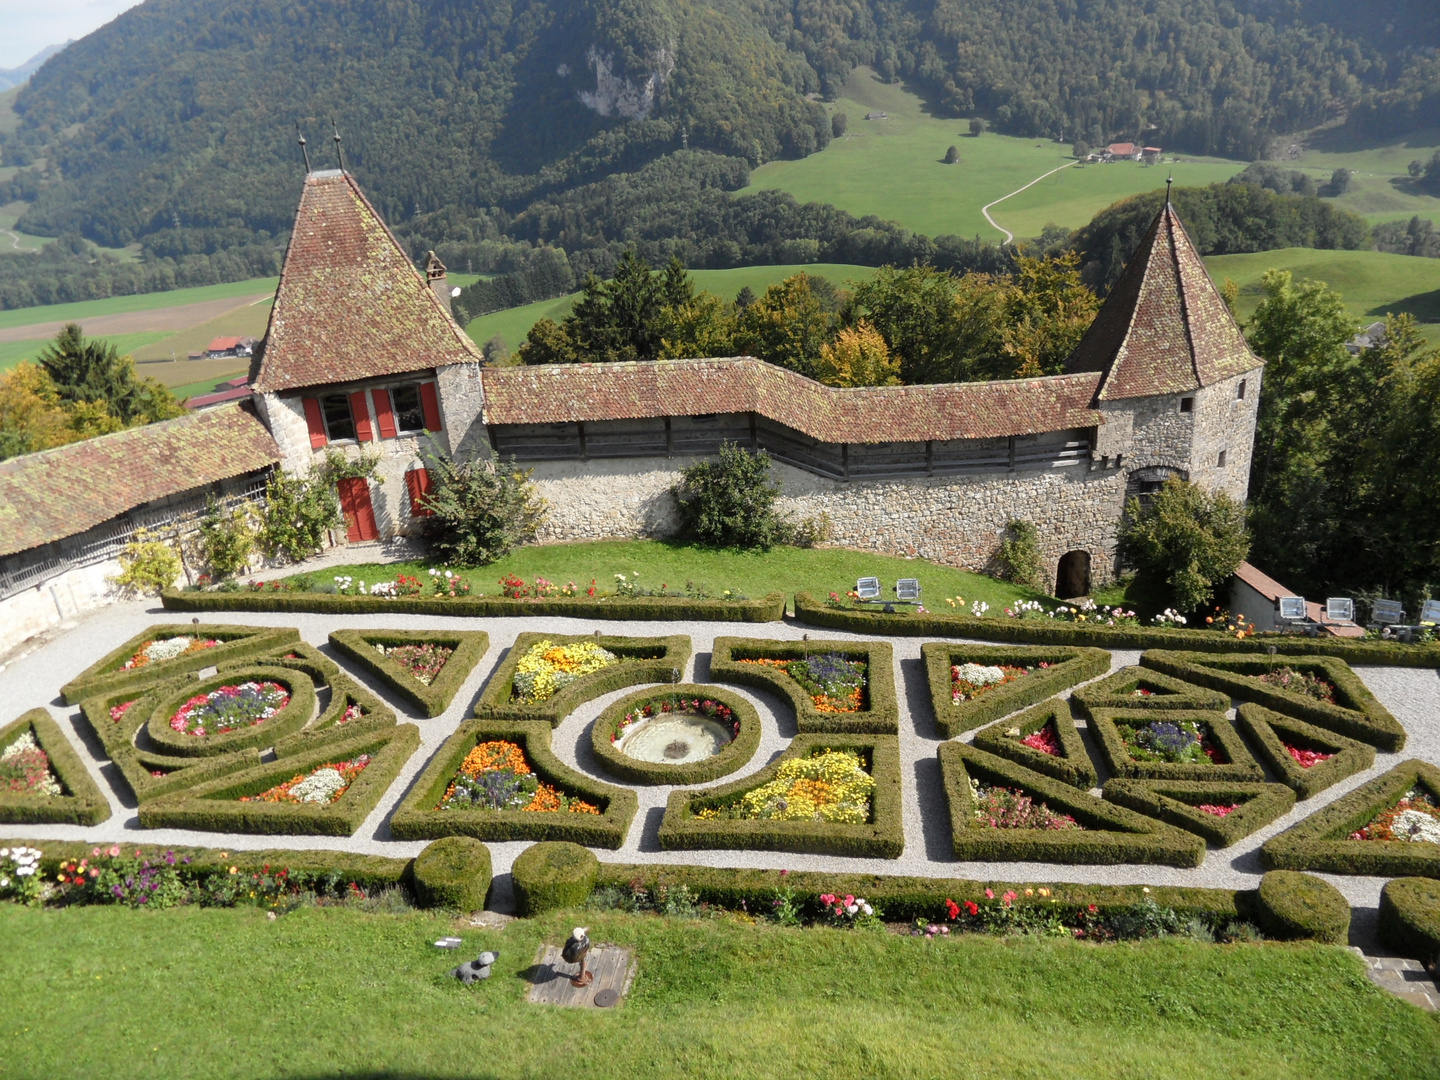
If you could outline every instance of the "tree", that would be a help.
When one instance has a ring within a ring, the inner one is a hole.
[[[70,323],[63,328],[52,343],[44,348],[37,360],[52,381],[60,401],[71,404],[98,402],[124,426],[149,423],[182,415],[185,408],[158,380],[137,377],[132,359],[120,356],[114,345],[101,339],[85,339],[78,324]]]
[[[1072,156],[1077,159],[1083,161],[1088,158],[1091,148],[1089,143],[1082,139],[1076,141],[1072,148]]]
[[[1342,167],[1334,170],[1329,180],[1320,190],[1319,194],[1328,197],[1337,197],[1345,194],[1349,189],[1353,175],[1351,170]]]
[[[948,164],[954,164],[959,162],[960,158],[958,147],[952,144],[947,150],[944,156],[943,163]]]
[[[856,326],[842,328],[831,343],[824,344],[816,369],[816,378],[828,385],[840,387],[884,386],[900,384],[898,360],[892,357],[883,336],[862,319]]]
[[[323,550],[328,531],[344,521],[333,484],[321,476],[299,477],[278,469],[267,480],[265,499],[262,505],[256,543],[267,558],[283,557],[292,562],[299,562]]]
[[[1035,377],[1061,373],[1066,359],[1074,350],[1094,320],[1101,304],[1096,295],[1083,284],[1078,267],[1078,256],[1071,251],[1059,256],[1039,259],[1019,257],[1015,284],[1004,293],[1002,338],[1004,353],[1013,363],[1009,370],[1002,368],[992,372],[997,377]]]
[[[1119,536],[1118,552],[1123,563],[1136,567],[1152,588],[1162,584],[1177,609],[1188,612],[1200,609],[1209,602],[1216,586],[1231,576],[1250,551],[1250,537],[1245,524],[1243,507],[1223,492],[1208,493],[1198,486],[1172,475],[1146,507],[1136,498],[1128,503]]]
[[[83,436],[74,429],[72,412],[61,405],[52,380],[38,365],[22,361],[8,372],[0,373],[0,459],[48,449],[75,441]]]
[[[735,336],[737,328],[737,313],[733,305],[708,292],[701,292],[685,304],[668,310],[669,333],[662,342],[661,358],[718,357],[729,356],[735,353]]]
[[[836,319],[825,307],[806,274],[801,272],[767,288],[766,292],[741,312],[736,333],[736,345],[739,350],[810,377],[815,377],[822,347],[829,341]]]
[[[842,138],[845,135],[848,128],[848,118],[846,114],[842,112],[836,112],[831,118],[832,137],[836,139]]]
[[[968,126],[971,137],[978,137],[984,133],[987,127],[985,120],[979,117],[971,118]]]
[[[207,500],[206,511],[200,522],[199,554],[215,579],[233,578],[249,565],[256,540],[256,532],[249,507],[243,505],[225,510],[212,497]]]
[[[1028,520],[1018,519],[1008,522],[1005,536],[997,550],[996,561],[1002,579],[1039,592],[1045,589],[1044,568],[1041,556],[1038,529]]]
[[[513,461],[503,462],[493,450],[460,462],[441,452],[426,455],[431,487],[424,499],[423,534],[429,550],[446,564],[461,567],[476,567],[491,564],[521,544],[533,541],[546,515],[546,506],[530,481],[532,470],[518,470]]]
[[[681,537],[714,547],[768,550],[775,545],[787,543],[793,537],[793,528],[780,518],[774,507],[783,489],[770,477],[771,459],[765,451],[751,451],[732,443],[722,443],[717,460],[703,460],[682,470],[682,480],[672,489],[679,511]]]

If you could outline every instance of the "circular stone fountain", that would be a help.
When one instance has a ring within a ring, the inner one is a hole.
[[[672,712],[660,714],[633,724],[614,746],[623,755],[642,761],[660,764],[677,765],[705,760],[721,752],[732,740],[731,730],[714,720],[697,714]]]

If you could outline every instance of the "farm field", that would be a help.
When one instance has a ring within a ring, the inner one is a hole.
[[[897,84],[882,83],[869,68],[857,68],[842,95],[829,109],[847,115],[848,134],[805,160],[768,162],[753,171],[747,193],[767,188],[787,191],[799,200],[831,203],[855,215],[872,214],[929,235],[953,234],[996,241],[1004,237],[983,218],[981,208],[1052,170],[1071,162],[1070,144],[986,133],[978,138],[970,137],[966,120],[944,119],[927,114],[919,97]],[[1193,185],[1222,181],[1244,169],[1242,162],[1189,158],[1157,167],[1131,163],[1066,168],[990,211],[997,222],[1021,239],[1038,235],[1047,223],[1076,229],[1118,199],[1159,187],[1173,171],[1177,183]],[[949,145],[958,146],[961,162],[948,166],[941,161]],[[878,110],[889,114],[886,120],[866,121],[865,115]]]

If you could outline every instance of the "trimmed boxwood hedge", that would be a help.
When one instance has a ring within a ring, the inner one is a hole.
[[[1237,714],[1237,725],[1254,747],[1260,760],[1285,784],[1294,789],[1299,799],[1308,799],[1343,779],[1370,768],[1374,763],[1376,753],[1373,747],[1252,703],[1240,705]],[[1330,759],[1305,768],[1286,750],[1282,739],[1334,755]]]
[[[954,741],[939,746],[943,788],[947,801],[952,834],[952,852],[957,860],[997,862],[1034,861],[1068,864],[1152,863],[1185,867],[1199,866],[1205,858],[1205,843],[1201,838],[1074,789],[1062,782],[985,751]],[[976,802],[970,783],[972,777],[984,784],[1022,790],[1051,809],[1072,816],[1084,828],[1079,830],[1003,829],[982,825],[975,816]]]
[[[1104,798],[1203,837],[1219,847],[1228,847],[1287,813],[1295,804],[1295,792],[1284,784],[1213,781],[1149,780],[1113,778],[1104,785]],[[1202,803],[1216,805],[1239,804],[1238,809],[1222,817],[1196,809]]]
[[[749,702],[735,694],[713,686],[696,684],[679,684],[667,688],[643,690],[625,697],[609,706],[594,723],[591,730],[592,749],[604,770],[629,783],[652,785],[690,785],[708,782],[735,771],[750,761],[759,745],[761,734],[759,714]],[[738,735],[717,754],[707,759],[681,764],[647,762],[628,756],[617,749],[612,741],[627,713],[652,702],[660,703],[678,698],[712,700],[729,707],[740,724]]]
[[[1427,963],[1440,962],[1440,880],[1410,877],[1390,880],[1381,891],[1378,919],[1378,932],[1380,941],[1404,955]]]
[[[1241,640],[1213,630],[1179,630],[1156,627],[1109,627],[1044,619],[978,618],[963,615],[898,611],[890,615],[877,610],[836,609],[824,605],[806,591],[795,596],[795,617],[806,624],[868,635],[961,638],[1040,645],[1086,646],[1113,649],[1181,648],[1194,651],[1264,653],[1272,647],[1282,656],[1333,656],[1358,664],[1432,668],[1440,668],[1440,644],[1410,645],[1393,642],[1267,634]]]
[[[233,660],[264,655],[279,645],[299,641],[299,630],[292,628],[255,627],[224,624],[156,624],[132,638],[61,687],[61,695],[66,704],[74,705],[88,697],[118,689],[147,686],[189,672],[195,672]],[[221,645],[197,653],[128,670],[122,667],[142,645],[152,639],[180,636],[198,636],[223,641]]]
[[[1348,901],[1333,885],[1309,874],[1281,870],[1267,873],[1262,877],[1256,900],[1256,916],[1260,927],[1267,936],[1282,940],[1315,940],[1330,944],[1344,944],[1348,939],[1351,911]]]
[[[686,597],[644,597],[517,599],[502,597],[380,597],[298,592],[232,593],[167,590],[160,596],[165,610],[190,612],[211,611],[306,612],[325,614],[362,614],[395,613],[458,617],[561,617],[623,621],[726,621],[756,623],[780,621],[784,617],[786,595],[778,592],[750,600],[697,599]]]
[[[451,909],[468,912],[484,909],[489,893],[492,879],[492,861],[488,847],[480,841],[464,836],[443,837],[428,844],[414,860],[413,877],[417,899],[422,906]]]
[[[316,699],[314,684],[308,675],[293,668],[256,664],[236,666],[192,685],[159,696],[146,721],[146,736],[161,752],[178,757],[210,757],[233,751],[273,745],[283,738],[294,734],[310,723],[315,711]],[[202,737],[186,735],[173,731],[169,726],[169,718],[192,697],[210,692],[222,686],[250,680],[276,682],[290,689],[290,700],[277,714],[262,723]]]
[[[700,901],[736,910],[767,911],[775,900],[793,890],[792,900],[810,917],[821,916],[820,893],[862,896],[880,907],[887,921],[945,921],[947,899],[983,901],[988,887],[996,896],[1013,889],[1018,907],[1057,906],[1070,912],[1095,905],[1102,917],[1126,911],[1147,899],[1185,915],[1195,915],[1219,922],[1252,919],[1255,891],[1136,884],[1120,886],[1037,881],[989,881],[809,871],[719,868],[690,865],[601,863],[596,886],[626,889],[686,886]],[[1050,888],[1050,898],[1026,897],[1026,890],[1042,887]]]
[[[474,711],[476,718],[515,721],[545,720],[555,727],[580,704],[628,686],[650,683],[677,683],[692,653],[689,636],[677,635],[665,637],[624,637],[599,635],[570,635],[527,632],[518,635],[506,658],[496,669],[478,698]],[[618,656],[621,662],[579,678],[565,686],[545,701],[529,705],[511,702],[514,675],[521,658],[538,642],[547,640],[556,645],[592,641]]]
[[[992,646],[946,643],[925,643],[921,649],[937,724],[945,738],[952,738],[1059,693],[1081,682],[1104,674],[1110,667],[1110,655],[1101,649],[1011,646]],[[995,687],[966,702],[952,703],[951,666],[967,662],[997,666],[1003,665],[1032,668],[1029,674],[1012,682]],[[1041,662],[1052,666],[1040,669]]]
[[[1251,701],[1393,753],[1405,746],[1406,733],[1402,725],[1390,714],[1342,659],[1315,655],[1287,656],[1283,660],[1238,653],[1216,655],[1152,650],[1141,655],[1141,664],[1185,680],[1214,688],[1243,700]],[[1317,669],[1334,686],[1337,704],[1331,705],[1285,689],[1264,684],[1254,677],[1282,664],[1300,668]]]
[[[481,631],[338,630],[328,635],[331,646],[387,685],[398,695],[416,706],[423,716],[434,717],[445,711],[473,669],[488,649],[489,636]],[[412,675],[398,663],[376,649],[377,644],[389,647],[426,644],[451,647],[453,652],[430,685],[426,685]]]
[[[1440,799],[1440,768],[1418,759],[1410,759],[1321,809],[1265,843],[1261,849],[1262,862],[1269,869],[1304,870],[1371,876],[1409,876],[1440,877],[1440,845],[1422,842],[1350,840],[1349,835],[1365,826],[1378,813],[1393,805],[1418,784]]]
[[[26,712],[0,730],[0,752],[29,730],[48,758],[50,770],[59,781],[63,794],[56,796],[0,789],[0,823],[95,825],[110,818],[111,810],[108,800],[89,774],[82,760],[45,708],[36,708]]]
[[[337,741],[303,754],[268,762],[143,803],[139,809],[139,821],[143,828],[174,828],[239,833],[350,836],[359,828],[420,744],[419,728],[406,724]],[[362,753],[369,753],[373,759],[338,800],[325,805],[239,801],[242,796],[254,796],[324,764],[352,759]]]
[[[1177,679],[1154,670],[1138,666],[1128,666],[1105,678],[1075,689],[1072,696],[1083,708],[1090,710],[1102,708],[1123,709],[1155,708],[1160,709],[1228,710],[1231,702],[1229,695]],[[1153,691],[1149,696],[1134,694],[1139,688]]]
[[[1259,782],[1265,779],[1264,772],[1236,730],[1232,721],[1222,712],[1197,710],[1097,709],[1088,713],[1088,726],[1109,771],[1117,777],[1144,779]],[[1133,727],[1158,722],[1191,721],[1204,724],[1209,728],[1212,738],[1229,760],[1225,765],[1210,762],[1182,763],[1137,760],[1132,757],[1116,726],[1117,721],[1134,721]]]
[[[798,734],[781,757],[755,774],[716,788],[672,792],[658,834],[659,847],[669,850],[723,849],[767,850],[898,859],[904,849],[904,831],[901,813],[901,770],[897,737],[852,733]],[[756,820],[702,819],[695,816],[698,810],[727,804],[774,779],[782,762],[826,750],[853,750],[868,758],[869,770],[875,781],[870,823],[859,824],[790,820]]]
[[[512,885],[518,912],[522,916],[531,917],[553,910],[581,906],[594,891],[600,863],[594,854],[578,844],[567,842],[542,842],[531,846],[519,855],[512,865]]]
[[[455,834],[493,841],[522,840],[568,840],[594,847],[620,848],[639,805],[635,792],[598,782],[565,765],[551,752],[551,725],[544,721],[511,721],[475,720],[464,723],[440,748],[391,816],[391,832],[398,839],[432,839]],[[522,746],[537,778],[597,805],[601,814],[528,812],[523,810],[436,810],[466,755],[479,743],[491,740],[508,740]]]
[[[758,687],[788,699],[796,714],[798,733],[841,733],[895,735],[899,732],[899,715],[893,671],[893,648],[886,642],[840,640],[779,641],[719,636],[713,640],[710,669],[711,679]],[[866,662],[868,707],[852,713],[830,713],[818,711],[810,694],[791,676],[779,668],[742,662],[757,659],[801,659],[835,652],[848,660]]]
[[[1069,703],[1057,698],[1034,706],[1018,716],[999,721],[977,732],[973,740],[974,746],[1060,780],[1067,784],[1087,791],[1098,784],[1098,774],[1072,717]],[[1055,756],[1025,745],[1021,740],[1051,723],[1057,731],[1062,754]]]

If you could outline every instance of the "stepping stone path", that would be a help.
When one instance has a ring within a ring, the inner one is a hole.
[[[626,997],[635,975],[635,965],[632,950],[610,945],[596,944],[586,957],[586,970],[594,975],[592,985],[576,988],[570,982],[579,966],[563,961],[560,947],[548,945],[541,946],[532,975],[533,983],[527,999],[533,1003],[585,1008],[601,1008],[614,1006]]]
[[[1377,986],[1427,1011],[1434,1012],[1440,1011],[1440,991],[1434,978],[1419,961],[1406,958],[1368,956],[1359,949],[1351,947],[1365,964],[1368,977]]]

